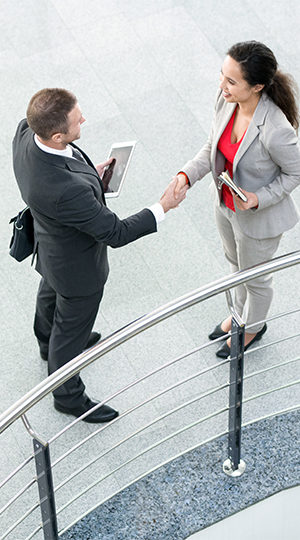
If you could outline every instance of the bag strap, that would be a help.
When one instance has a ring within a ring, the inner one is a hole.
[[[18,219],[21,220],[23,218],[24,214],[29,208],[29,206],[26,206],[23,210],[18,213],[17,216],[14,217],[10,219],[9,224],[10,224],[17,221]],[[15,224],[16,228],[21,229],[23,228],[23,226],[19,228]]]

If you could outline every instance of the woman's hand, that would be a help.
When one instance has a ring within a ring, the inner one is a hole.
[[[239,209],[243,211],[246,210],[253,208],[257,208],[259,203],[258,204],[258,199],[255,193],[249,192],[246,191],[240,188],[239,189],[244,193],[247,198],[247,202],[245,202],[230,188],[229,188],[232,194],[234,202],[234,205]]]
[[[159,202],[162,206],[165,213],[169,211],[169,210],[173,208],[177,208],[181,202],[185,199],[188,187],[185,183],[177,193],[175,193],[175,188],[178,188],[177,181],[177,177],[174,177],[167,187]]]
[[[187,186],[187,188],[191,187],[187,184],[187,181],[186,176],[180,173],[177,176],[173,177],[172,181],[173,180],[176,179],[174,194],[175,192],[175,198],[179,198],[179,197],[181,190]]]

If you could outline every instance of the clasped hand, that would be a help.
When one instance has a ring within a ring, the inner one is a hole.
[[[163,194],[160,200],[160,204],[161,204],[165,213],[169,211],[170,209],[178,207],[180,203],[184,200],[188,187],[185,182],[182,186],[178,176],[173,178]],[[96,164],[96,169],[104,185],[104,189],[106,192],[109,181],[112,175],[113,169],[111,168],[107,169],[114,159],[110,157],[110,159],[97,165]]]
[[[178,207],[181,202],[185,199],[187,190],[189,186],[185,184],[184,186],[178,185],[178,177],[174,177],[166,189],[162,196],[160,200],[160,204],[161,204],[165,212],[173,208]]]

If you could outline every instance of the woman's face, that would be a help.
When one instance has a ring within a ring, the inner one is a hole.
[[[244,103],[252,99],[255,94],[257,96],[263,85],[250,86],[244,78],[240,66],[240,64],[228,55],[225,59],[220,74],[220,87],[222,90],[222,94],[226,101],[232,103]]]

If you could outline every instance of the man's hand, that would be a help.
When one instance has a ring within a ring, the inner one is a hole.
[[[96,169],[102,181],[104,189],[104,192],[106,192],[113,173],[114,166],[116,161],[115,158],[111,157],[110,159],[105,162],[96,165]],[[109,165],[112,164],[111,168]]]
[[[240,188],[247,198],[247,202],[245,202],[230,188],[229,188],[232,194],[234,201],[235,206],[242,211],[258,207],[259,201],[258,203],[258,198],[255,193],[249,192],[246,191]]]
[[[189,186],[185,184],[184,186],[177,190],[177,194],[175,194],[175,188],[177,185],[177,177],[174,177],[170,184],[168,186],[161,198],[159,202],[162,206],[165,213],[169,211],[170,209],[175,208],[185,199],[187,190]]]

